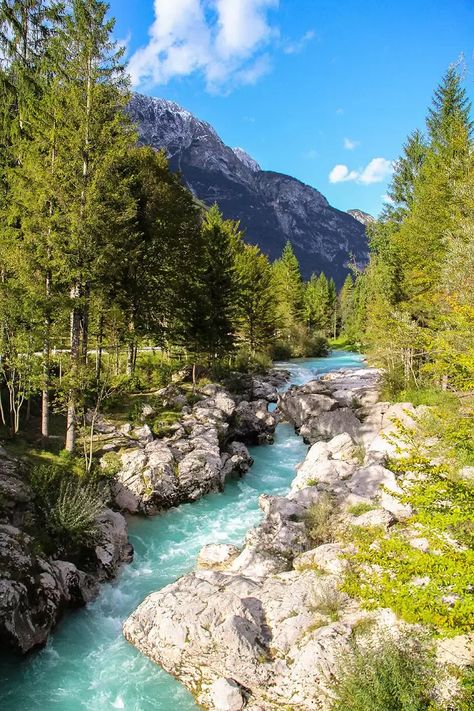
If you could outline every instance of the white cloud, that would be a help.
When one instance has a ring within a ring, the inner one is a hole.
[[[394,200],[386,193],[381,196],[384,203],[390,204],[394,204]]]
[[[381,182],[387,178],[393,172],[393,162],[380,157],[371,160],[358,177],[358,182],[365,184],[371,184]]]
[[[154,0],[155,19],[149,30],[149,43],[134,53],[129,62],[129,70],[134,87],[165,84],[174,77],[187,76],[198,71],[204,76],[208,89],[212,91],[222,90],[232,84],[253,84],[270,69],[270,60],[264,49],[278,34],[277,29],[272,26],[268,17],[268,11],[278,6],[279,0]]]
[[[366,185],[382,182],[390,175],[393,170],[393,162],[383,158],[374,158],[361,170],[350,170],[345,164],[337,164],[331,171],[329,175],[329,181],[332,183],[337,183],[349,181],[354,181]]]
[[[359,173],[356,171],[350,171],[346,165],[342,164],[337,164],[331,171],[329,175],[329,181],[332,183],[337,183],[349,181],[357,179]]]
[[[310,30],[305,32],[303,36],[298,40],[291,42],[289,42],[284,46],[283,51],[287,54],[297,54],[303,51],[303,50],[307,44],[316,38],[316,33],[314,30]]]
[[[344,148],[348,150],[352,150],[356,148],[360,143],[360,142],[346,137],[345,139],[344,137]]]

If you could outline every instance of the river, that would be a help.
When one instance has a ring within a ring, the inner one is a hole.
[[[130,539],[135,549],[134,562],[123,568],[117,580],[102,587],[100,596],[86,607],[66,615],[44,649],[22,660],[5,659],[0,662],[0,710],[5,711],[106,711],[113,708],[133,711],[197,711],[192,697],[179,683],[127,643],[121,633],[122,622],[148,594],[165,586],[193,568],[200,548],[210,542],[241,544],[248,528],[257,524],[262,516],[257,502],[261,493],[285,494],[293,478],[295,465],[304,458],[307,448],[290,425],[282,424],[277,427],[274,444],[249,448],[255,464],[244,478],[229,481],[223,493],[211,494],[192,504],[186,504],[153,518],[131,518],[129,522]],[[343,367],[362,367],[361,355],[335,350],[330,357],[322,359],[303,359],[280,364],[291,371],[291,384],[302,384],[318,375]]]

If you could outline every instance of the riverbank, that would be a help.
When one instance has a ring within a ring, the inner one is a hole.
[[[248,446],[254,463],[245,477],[228,479],[224,492],[212,493],[191,504],[185,504],[154,517],[128,517],[129,536],[135,550],[134,561],[123,568],[117,581],[104,585],[97,599],[75,613],[66,616],[49,640],[45,649],[19,663],[3,659],[0,665],[0,682],[2,707],[11,711],[22,709],[42,709],[52,704],[63,711],[79,709],[116,708],[167,709],[177,706],[182,711],[190,711],[196,708],[193,698],[174,680],[126,643],[121,634],[122,622],[146,595],[165,586],[193,567],[199,551],[205,544],[215,540],[240,546],[247,530],[258,523],[262,515],[257,503],[259,495],[266,492],[282,495],[287,491],[294,474],[294,466],[304,458],[307,448],[290,425],[279,424],[275,432],[275,443],[270,446]],[[290,383],[301,383],[316,375],[344,366],[362,365],[360,356],[344,353],[335,353],[328,358],[301,360],[284,364],[291,372]]]
[[[221,711],[237,711],[242,708],[262,711],[279,708],[329,710],[335,701],[334,684],[344,671],[340,662],[349,656],[354,644],[366,635],[399,637],[409,628],[390,610],[379,608],[370,611],[343,589],[356,549],[354,531],[388,530],[412,517],[412,508],[401,500],[402,489],[394,471],[387,467],[388,459],[399,454],[398,422],[412,428],[417,412],[409,403],[392,405],[378,402],[378,372],[368,369],[364,371],[335,373],[301,387],[292,387],[279,398],[279,410],[313,444],[286,497],[262,496],[259,501],[265,517],[258,527],[248,532],[244,546],[239,552],[224,546],[206,547],[200,555],[198,569],[164,589],[149,596],[125,622],[124,633],[129,641],[185,684],[204,707]],[[462,665],[470,662],[469,638],[458,637],[437,646],[440,659]],[[453,698],[456,693],[456,676],[446,677],[444,669],[430,695],[441,704],[443,697]],[[408,544],[424,543],[414,529]]]
[[[43,644],[66,609],[85,605],[98,594],[100,582],[115,577],[122,563],[130,561],[134,550],[128,542],[126,522],[122,514],[153,515],[185,502],[195,501],[209,492],[222,490],[228,477],[245,475],[253,462],[244,443],[271,442],[276,425],[276,418],[268,412],[268,402],[277,400],[277,385],[281,386],[289,376],[282,369],[258,378],[249,376],[234,377],[235,391],[231,393],[220,385],[207,384],[190,393],[178,384],[171,385],[157,392],[142,408],[138,423],[110,421],[103,416],[97,417],[93,425],[93,447],[105,475],[100,484],[103,493],[97,505],[100,510],[90,524],[95,530],[84,543],[53,539],[42,526],[42,502],[70,525],[72,536],[73,517],[79,518],[89,503],[84,496],[77,499],[76,511],[69,502],[77,495],[76,489],[66,488],[64,505],[57,503],[49,480],[55,473],[45,468],[30,468],[0,449],[0,490],[2,497],[0,516],[0,641],[15,652],[26,653]],[[164,405],[174,413],[174,424],[168,427],[166,436],[156,434],[153,419]],[[113,510],[103,507],[106,500]]]

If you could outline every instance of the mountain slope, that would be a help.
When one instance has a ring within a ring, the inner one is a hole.
[[[226,218],[240,219],[248,242],[256,244],[273,260],[279,256],[287,239],[291,240],[305,278],[313,272],[323,271],[340,285],[347,274],[347,263],[353,258],[360,264],[367,260],[367,243],[364,225],[349,214],[331,207],[324,196],[315,189],[287,175],[263,170],[243,149],[227,147],[208,123],[199,120],[187,111],[170,101],[134,94],[129,109],[131,117],[137,122],[140,143],[157,148],[166,148],[172,169],[181,171],[186,183],[198,198],[209,205],[216,201]]]
[[[366,225],[373,223],[376,221],[374,217],[368,213],[358,209],[352,209],[347,211],[347,213],[363,224]]]

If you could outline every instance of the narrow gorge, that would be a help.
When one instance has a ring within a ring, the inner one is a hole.
[[[244,478],[230,478],[222,493],[212,493],[193,503],[185,503],[155,517],[128,517],[129,538],[135,550],[134,562],[124,567],[117,581],[103,587],[98,598],[83,609],[68,614],[51,636],[45,648],[22,661],[4,658],[0,667],[2,710],[15,711],[22,709],[43,709],[53,704],[63,710],[109,708],[168,709],[177,702],[183,711],[196,708],[192,697],[179,684],[131,647],[122,636],[122,623],[147,595],[161,589],[192,569],[199,552],[205,545],[218,543],[241,546],[246,532],[262,520],[257,498],[261,495],[286,495],[292,481],[296,465],[304,459],[307,447],[290,424],[281,424],[276,427],[274,444],[248,447],[254,463]],[[343,367],[363,365],[360,355],[336,352],[328,358],[298,361],[282,364],[291,371],[291,384],[301,384],[320,374]]]

